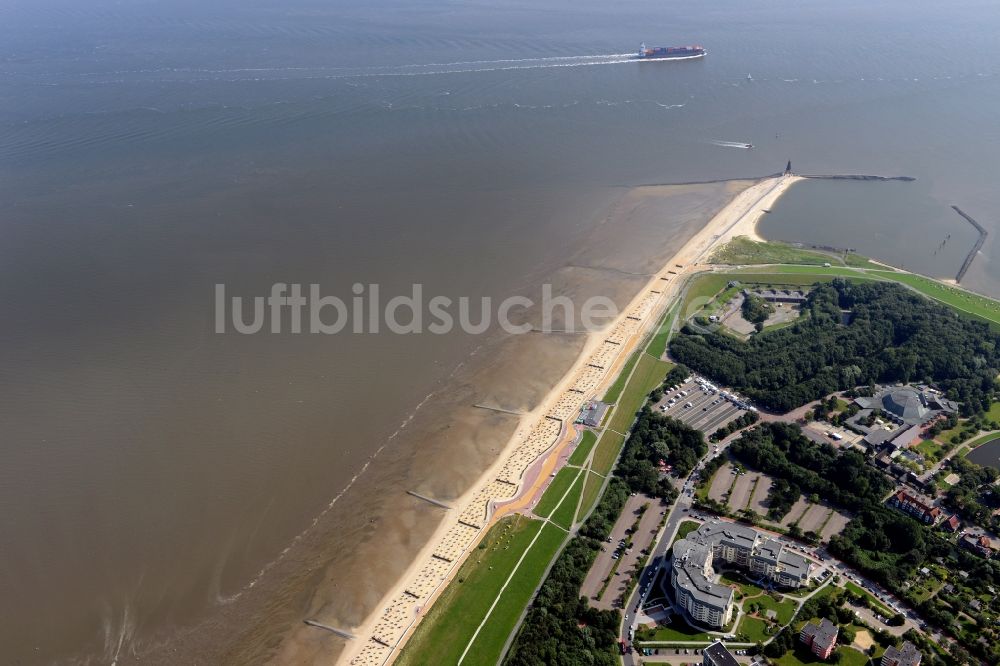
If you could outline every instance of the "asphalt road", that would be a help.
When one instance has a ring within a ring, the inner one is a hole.
[[[692,508],[695,477],[707,461],[718,454],[713,452],[710,444],[708,453],[700,460],[690,476],[681,484],[679,497],[671,507],[663,529],[658,536],[646,567],[641,575],[639,583],[625,604],[623,620],[620,630],[620,638],[631,647],[636,624],[636,615],[651,591],[651,585],[660,571],[669,561],[669,548],[681,522],[690,519],[714,517],[711,513],[703,516],[701,512]],[[853,581],[873,594],[892,609],[905,614],[906,620],[902,627],[890,627],[876,620],[873,615],[864,610],[860,611],[861,617],[873,625],[899,635],[912,628],[927,634],[934,642],[940,642],[940,634],[923,632],[920,627],[921,620],[914,610],[882,588],[876,583],[867,579],[844,563],[834,558],[822,546],[813,550],[823,563],[823,568],[830,570],[844,578]],[[639,654],[631,650],[621,657],[625,666],[636,666]],[[737,438],[737,433],[721,442],[719,453],[723,453],[730,443]]]

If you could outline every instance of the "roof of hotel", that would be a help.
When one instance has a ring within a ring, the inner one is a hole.
[[[711,547],[685,539],[680,539],[673,545],[674,561],[674,567],[677,577],[677,585],[682,589],[688,592],[698,602],[723,610],[732,600],[734,593],[732,588],[711,582],[704,574],[705,564],[711,556]]]
[[[802,555],[785,550],[783,550],[778,560],[785,572],[796,577],[800,577],[808,575],[810,565],[810,561]]]
[[[722,643],[717,641],[703,650],[703,656],[708,657],[715,666],[738,666],[738,662],[726,647]]]
[[[757,531],[749,527],[731,523],[705,523],[696,532],[700,540],[717,540],[722,543],[744,548],[752,548],[757,541],[759,535]]]

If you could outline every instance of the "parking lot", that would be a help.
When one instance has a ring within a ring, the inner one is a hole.
[[[737,418],[746,411],[738,406],[739,399],[706,383],[700,384],[697,377],[671,390],[666,391],[663,397],[654,407],[658,412],[677,419],[709,436],[719,428]]]
[[[630,575],[635,569],[638,561],[652,543],[665,508],[659,499],[644,495],[630,496],[621,514],[613,527],[607,542],[602,547],[582,585],[581,594],[587,598],[592,606],[604,610],[621,607],[618,601],[627,584]],[[601,595],[597,598],[605,581],[611,573],[617,560],[618,566],[612,580]],[[628,531],[639,516],[640,510],[644,504],[648,507],[642,515],[636,530],[630,533]],[[620,546],[621,541],[630,538],[631,542],[627,550]]]

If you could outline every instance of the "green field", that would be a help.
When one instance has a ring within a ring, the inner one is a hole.
[[[679,524],[676,535],[674,538],[674,542],[679,539],[683,538],[700,527],[700,523],[690,520],[684,520]]]
[[[669,625],[662,627],[657,627],[652,636],[647,638],[647,634],[637,635],[636,639],[646,642],[682,642],[709,641],[713,640],[713,636],[694,628],[687,624],[682,620],[678,618]]]
[[[582,521],[589,513],[597,503],[604,480],[605,479],[595,472],[588,472],[586,478],[579,510],[577,517],[577,521]]]
[[[763,592],[762,588],[752,583],[739,573],[733,572],[726,572],[721,575],[720,580],[721,584],[728,585],[735,585],[739,588],[740,592],[744,598],[757,596]]]
[[[592,463],[592,469],[605,475],[610,473],[624,443],[624,435],[634,421],[636,412],[643,406],[650,391],[661,383],[673,365],[642,353],[615,407],[608,425],[597,444]]]
[[[499,521],[484,537],[479,547],[468,556],[451,583],[443,591],[406,645],[396,664],[455,663],[487,613],[523,554],[527,553],[510,585],[503,591],[502,603],[498,604],[476,642],[477,651],[481,648],[493,656],[491,663],[495,662],[506,639],[548,564],[566,535],[554,526],[547,525],[542,533],[543,522],[519,516],[510,516]],[[484,642],[484,633],[492,624],[491,637],[498,631],[504,635],[497,645]],[[539,539],[527,550],[537,535]]]
[[[646,353],[656,358],[662,357],[666,349],[673,323],[680,309],[678,305],[676,304],[666,312],[657,329],[646,348]]]
[[[627,432],[635,419],[635,415],[644,404],[649,393],[662,383],[670,369],[674,367],[671,363],[656,359],[644,353],[637,364],[608,424],[608,428],[623,434]]]
[[[842,267],[825,267],[794,265],[777,265],[769,267],[768,274],[753,273],[757,268],[744,271],[735,271],[728,277],[752,282],[766,280],[786,282],[792,274],[798,276],[803,280],[812,281],[835,277],[844,277],[854,279],[893,281],[910,287],[922,294],[972,316],[996,324],[1000,324],[1000,302],[920,275],[887,269],[857,269]],[[713,274],[713,278],[727,277]]]
[[[565,467],[560,469],[539,500],[533,512],[539,516],[548,518],[556,508],[563,496],[581,473],[581,469]]]
[[[937,461],[940,458],[943,447],[934,441],[932,440],[924,440],[914,448],[927,458],[933,461]]]
[[[810,652],[803,644],[796,640],[795,648],[773,662],[781,666],[803,666],[830,663],[830,661],[821,660]],[[838,663],[842,666],[866,666],[869,662],[869,658],[857,650],[846,646],[839,646],[835,651],[841,655]]]
[[[752,599],[747,603],[757,604],[762,607],[761,615],[766,615],[765,611],[772,610],[776,612],[776,621],[783,625],[788,624],[792,619],[797,608],[797,604],[791,600],[776,601],[770,596],[766,594]]]
[[[531,549],[506,588],[501,593],[499,600],[470,647],[462,664],[468,666],[493,666],[499,661],[505,644],[534,593],[551,561],[558,553],[566,536],[564,532],[551,525],[545,525],[538,540]],[[447,655],[454,654],[461,655],[469,641],[460,639],[456,649],[447,648],[427,656],[434,656],[431,661],[415,661],[412,663],[453,663]],[[476,625],[486,617],[480,616]]]
[[[766,632],[767,623],[763,620],[755,617],[745,616],[739,625],[736,631],[738,638],[740,634],[746,636],[747,642],[762,642],[771,637]]]
[[[633,368],[642,355],[642,351],[637,349],[626,362],[615,381],[605,394],[602,401],[606,403],[616,403],[623,390]]]
[[[577,511],[585,480],[590,473],[582,470],[573,483],[568,494],[563,498],[562,502],[551,515],[550,520],[568,531],[573,525]]]
[[[592,466],[593,470],[604,475],[608,475],[613,467],[621,450],[625,440],[624,436],[609,430],[605,430],[599,441],[593,457]]]
[[[568,464],[581,466],[585,463],[590,452],[597,440],[596,434],[591,430],[585,430],[582,434],[579,442],[570,456],[568,460]]]

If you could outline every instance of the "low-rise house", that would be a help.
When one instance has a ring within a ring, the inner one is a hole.
[[[902,645],[898,648],[891,646],[886,649],[881,659],[880,666],[919,666],[921,661],[922,655],[917,649],[915,645],[908,641],[904,641]]]
[[[833,651],[840,629],[828,619],[823,618],[818,625],[811,622],[804,625],[800,633],[800,640],[811,649],[812,653],[821,659],[827,659]]]
[[[991,541],[988,536],[981,532],[971,532],[962,537],[960,544],[965,548],[987,558],[993,557],[993,549]]]
[[[952,532],[956,532],[961,528],[961,523],[957,516],[953,514],[952,516],[945,520],[941,524],[941,528],[946,531]]]

